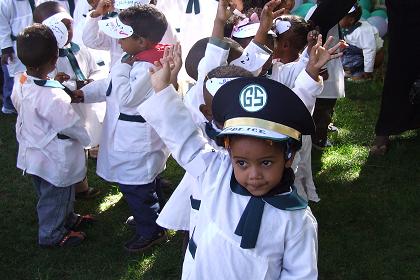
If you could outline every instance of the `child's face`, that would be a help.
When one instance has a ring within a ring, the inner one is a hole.
[[[144,50],[142,47],[138,38],[134,36],[131,36],[127,38],[118,39],[118,42],[125,53],[132,55],[135,55]]]
[[[290,167],[293,160],[285,161],[283,149],[277,145],[266,140],[247,136],[239,136],[237,137],[232,137],[229,146],[231,159],[236,180],[254,196],[261,196],[267,193],[280,183],[285,167]]]
[[[341,28],[347,28],[351,27],[354,23],[354,22],[353,18],[349,16],[346,16],[342,18],[339,22],[339,24]]]

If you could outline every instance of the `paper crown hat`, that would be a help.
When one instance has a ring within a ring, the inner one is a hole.
[[[73,18],[66,12],[60,12],[49,17],[42,22],[42,23],[50,28],[56,38],[58,47],[61,48],[67,43],[68,39],[68,32],[67,28],[62,21],[64,19],[68,19],[72,21],[73,21]]]
[[[314,133],[315,129],[314,123],[311,115],[304,104],[296,94],[290,89],[281,83],[269,79],[256,77],[254,78],[238,78],[228,82],[219,88],[214,97],[212,105],[213,117],[216,122],[225,124],[219,136],[228,135],[245,135],[278,141],[286,140],[290,138],[300,141],[302,135],[309,135]]]
[[[126,9],[132,6],[136,5],[145,4],[149,4],[150,2],[150,0],[115,0],[114,7],[121,10]]]

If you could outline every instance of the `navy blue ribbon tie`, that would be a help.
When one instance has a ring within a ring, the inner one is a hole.
[[[254,196],[245,188],[237,182],[233,173],[231,179],[231,189],[234,193],[245,196],[250,196],[250,199],[242,214],[234,233],[237,235],[242,237],[240,247],[246,249],[250,249],[255,248],[259,233],[264,209],[266,203],[278,209],[289,211],[304,209],[308,206],[307,201],[300,197],[297,193],[296,189],[293,185],[294,177],[293,171],[289,168],[284,171],[282,182],[266,195],[258,197]],[[292,191],[287,194],[280,194],[291,189]]]
[[[205,130],[206,134],[210,139],[215,140],[216,140],[217,135],[221,132],[219,131],[217,131],[213,126],[211,122],[206,122],[205,125]]]
[[[67,48],[59,49],[59,56],[62,57],[67,57],[78,81],[83,81],[87,79],[81,70],[76,58],[74,54],[80,51],[80,47],[76,44],[72,42],[70,44],[70,48]]]
[[[192,13],[192,9],[194,6],[194,12],[195,14],[199,14],[200,12],[200,7],[199,0],[189,0],[187,5],[186,12],[188,14]]]
[[[112,90],[112,81],[110,81],[109,85],[106,91],[106,96],[109,96],[111,94]]]

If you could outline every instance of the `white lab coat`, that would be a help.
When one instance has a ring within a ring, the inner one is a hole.
[[[16,124],[16,136],[19,143],[19,148],[17,160],[17,167],[27,173],[38,176],[58,187],[67,187],[83,180],[86,174],[85,156],[83,146],[89,145],[90,139],[77,113],[72,109],[70,97],[60,88],[43,87],[33,84],[35,78],[22,73],[23,78],[16,79],[11,98],[18,113]],[[62,140],[57,137],[58,132],[72,138]]]
[[[125,63],[118,62],[111,71],[112,89],[110,96],[105,96],[110,80],[102,80],[93,82],[82,88],[85,95],[85,103],[97,102],[106,100],[106,112],[102,130],[97,161],[97,174],[107,181],[130,185],[138,185],[151,183],[164,169],[169,153],[162,141],[151,126],[147,123],[124,121],[118,119],[120,113],[131,115],[138,115],[136,108],[154,93],[150,81],[149,70],[152,64],[147,62],[138,61],[131,66]]]

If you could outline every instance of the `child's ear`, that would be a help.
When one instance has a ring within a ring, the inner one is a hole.
[[[285,162],[285,166],[286,168],[290,168],[292,165],[296,152],[292,152],[291,157],[287,160]]]

